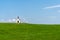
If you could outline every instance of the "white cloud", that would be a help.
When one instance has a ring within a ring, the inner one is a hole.
[[[23,22],[28,23],[30,23],[24,18],[22,18]]]
[[[15,22],[17,20],[13,19],[10,19],[6,21],[10,22]]]
[[[56,19],[56,16],[50,16],[51,19]]]
[[[60,13],[60,10],[56,11]]]
[[[56,21],[56,18],[58,17],[54,16],[50,16],[49,19],[51,21]]]
[[[17,21],[14,19],[12,19],[12,21]]]
[[[4,21],[4,19],[1,19],[0,21]]]
[[[11,18],[10,20],[9,18],[8,22],[12,22]]]
[[[60,7],[60,5],[53,5],[55,6],[51,6],[43,8],[43,9],[47,9],[58,8]]]

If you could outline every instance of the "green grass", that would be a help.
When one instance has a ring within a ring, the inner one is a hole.
[[[0,23],[0,40],[60,40],[60,25],[51,25],[37,24],[22,24],[8,23]]]

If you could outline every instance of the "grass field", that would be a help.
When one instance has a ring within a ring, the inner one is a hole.
[[[23,24],[25,23],[21,24],[9,23],[0,23],[0,40],[60,40],[60,25],[50,25],[36,24]]]

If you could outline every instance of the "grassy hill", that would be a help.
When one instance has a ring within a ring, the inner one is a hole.
[[[60,40],[60,25],[50,25],[36,24],[23,24],[25,23],[21,24],[9,23],[0,23],[0,40]]]

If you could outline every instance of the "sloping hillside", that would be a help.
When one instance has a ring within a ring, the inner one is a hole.
[[[0,40],[60,40],[60,25],[50,25],[36,24],[23,24],[25,23],[21,24],[9,23],[0,23]]]

